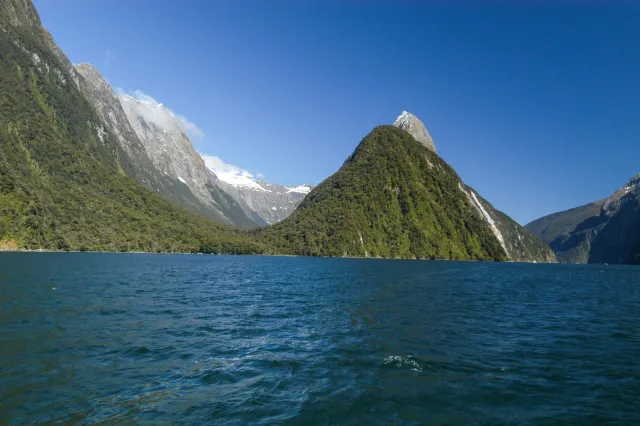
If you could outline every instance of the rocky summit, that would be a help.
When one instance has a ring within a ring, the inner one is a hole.
[[[422,122],[415,116],[404,110],[392,125],[406,131],[412,135],[414,139],[435,153],[436,151],[435,145],[430,134]]]

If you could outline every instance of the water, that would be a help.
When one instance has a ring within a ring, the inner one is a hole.
[[[640,269],[636,267],[502,264],[415,261],[122,254],[0,254],[0,424],[45,422],[129,424],[463,424],[475,423],[564,424],[640,423]]]

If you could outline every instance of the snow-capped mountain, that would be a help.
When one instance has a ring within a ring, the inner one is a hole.
[[[119,99],[131,125],[140,140],[145,147],[148,155],[156,168],[165,175],[173,177],[184,185],[206,206],[224,216],[228,223],[242,227],[249,227],[265,224],[254,212],[246,211],[240,207],[238,202],[225,192],[217,176],[207,168],[203,160],[194,148],[187,134],[200,132],[196,126],[190,123],[184,118],[175,114],[169,109],[151,97],[139,92],[128,94],[121,91],[118,95]]]
[[[224,224],[234,225],[246,228],[256,226],[257,221],[249,217],[238,207],[236,202],[216,184],[217,178],[208,170],[188,139],[183,128],[189,129],[188,124],[151,98],[138,93],[139,99],[121,92],[118,96],[96,68],[89,64],[79,64],[74,67],[78,76],[79,86],[87,100],[92,104],[102,121],[96,124],[99,138],[107,131],[114,135],[128,161],[122,162],[132,167],[125,167],[125,173],[147,187],[173,202]]]
[[[208,168],[218,176],[220,186],[236,200],[247,215],[254,211],[268,224],[276,223],[288,217],[297,207],[311,190],[313,186],[306,184],[288,187],[283,185],[271,183],[253,178],[251,174],[237,167],[226,164],[218,157],[201,154]]]
[[[196,126],[152,98],[139,91],[130,94],[122,91],[115,92],[95,67],[89,64],[80,64],[75,67],[80,77],[81,86],[86,98],[92,103],[102,120],[101,125],[115,135],[120,145],[130,158],[133,165],[132,176],[145,185],[167,198],[222,223],[244,227],[260,226],[280,221],[292,213],[310,189],[310,184],[289,187],[255,179],[251,174],[237,167],[229,165],[217,157],[205,156],[207,164],[194,148],[189,137],[200,132]]]

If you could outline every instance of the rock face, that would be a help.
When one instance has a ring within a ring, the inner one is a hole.
[[[412,135],[415,140],[419,142],[432,151],[436,152],[435,145],[431,136],[426,128],[420,120],[416,116],[404,110],[401,115],[396,120],[393,125],[394,126],[406,131]]]
[[[110,131],[115,135],[123,149],[131,155],[135,157],[147,157],[146,150],[138,138],[135,132],[131,126],[118,98],[111,87],[95,67],[87,63],[75,64],[76,71],[83,77],[85,84],[84,94],[93,105],[100,116]]]
[[[117,95],[95,67],[89,64],[80,64],[75,67],[82,78],[80,83],[84,93],[94,106],[109,130],[115,135],[123,149],[130,155],[136,165],[138,180],[167,198],[222,223],[246,228],[275,223],[291,214],[309,191],[309,186],[287,187],[258,180],[249,177],[222,173],[218,175],[215,167],[207,167],[204,160],[215,157],[202,156],[196,152],[179,118],[170,110],[150,97],[139,93],[134,96],[122,93]]]
[[[154,167],[163,174],[179,182],[178,188],[183,187],[191,192],[198,200],[217,216],[223,218],[224,223],[246,228],[262,225],[254,217],[250,217],[243,212],[232,198],[220,188],[218,179],[205,165],[203,160],[193,147],[178,118],[169,110],[151,98],[142,96],[141,100],[129,95],[122,93],[118,97],[129,122],[145,149]]]
[[[526,225],[528,229],[544,238],[555,252],[558,259],[564,262],[579,263],[640,264],[640,174],[630,179],[626,185],[604,200],[540,218]]]
[[[473,190],[463,184],[457,173],[432,150],[416,140],[410,133],[393,126],[379,126],[364,138],[339,171],[312,190],[293,214],[282,222],[260,231],[258,235],[276,251],[299,255],[454,259],[534,261],[538,262],[555,261],[553,253],[547,246],[505,215],[496,210]]]
[[[270,183],[262,180],[258,180],[243,176],[237,176],[228,177],[220,174],[220,186],[237,201],[241,208],[248,214],[256,214],[263,220],[265,224],[273,224],[281,221],[291,215],[305,197],[311,191],[312,186],[307,184],[289,187],[283,185]],[[206,163],[208,157],[204,157]]]
[[[101,132],[107,130],[114,135],[134,166],[130,174],[136,180],[168,199],[184,207],[224,224],[233,225],[247,228],[259,225],[237,207],[235,201],[217,186],[215,175],[208,171],[186,135],[182,132],[177,119],[173,114],[149,100],[144,103],[124,94],[118,97],[96,68],[89,64],[84,63],[74,67],[81,77],[80,86],[85,96],[94,107],[103,122]],[[158,121],[171,130],[158,133],[155,126]],[[148,123],[144,117],[150,118]],[[155,117],[149,110],[156,113]],[[152,110],[159,107],[159,111]]]
[[[126,94],[120,94],[119,98],[129,122],[145,149],[154,166],[164,174],[181,182],[189,188],[197,198],[212,208],[216,208],[216,204],[211,194],[211,187],[215,186],[217,178],[212,172],[207,169],[203,161],[192,145],[174,114],[162,105],[149,98],[138,99]]]
[[[39,37],[46,33],[40,20],[38,13],[30,0],[2,0],[0,3],[0,13],[4,18],[5,22],[15,27],[20,27]]]

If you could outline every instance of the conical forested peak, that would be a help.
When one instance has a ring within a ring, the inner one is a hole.
[[[505,260],[507,255],[490,229],[469,203],[464,192],[459,189],[460,178],[453,169],[434,153],[426,148],[407,132],[392,126],[378,126],[365,137],[339,171],[314,188],[293,214],[282,222],[262,231],[265,241],[277,250],[292,254],[332,256],[385,257],[492,260]]]

